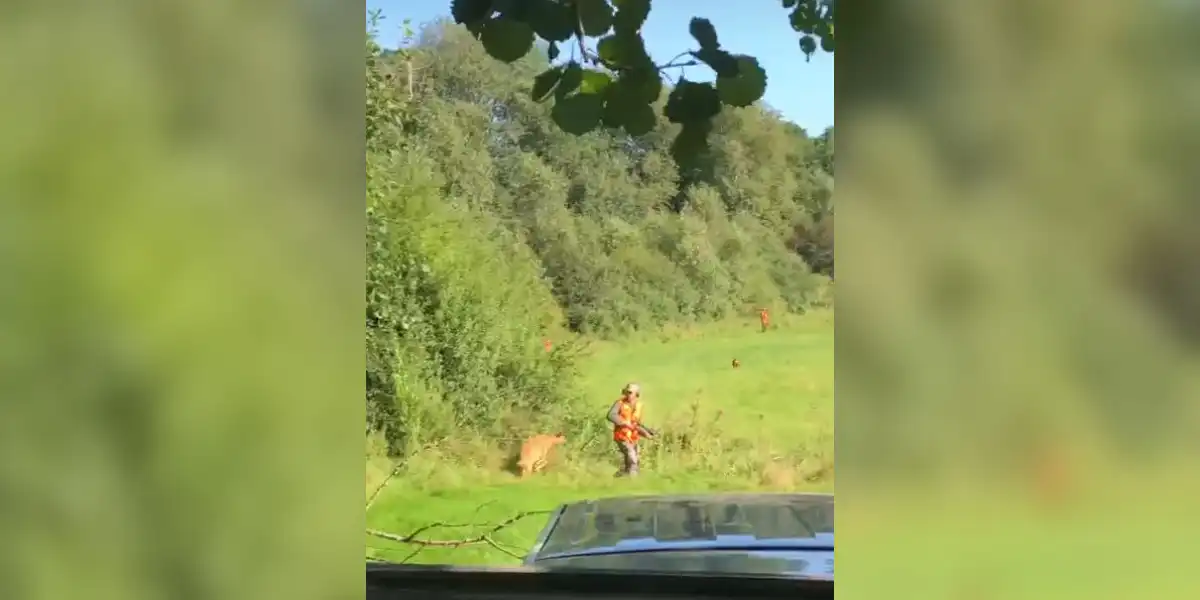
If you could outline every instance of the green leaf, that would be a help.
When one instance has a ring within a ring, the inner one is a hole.
[[[698,43],[702,50],[715,50],[719,48],[719,44],[716,30],[712,24],[708,19],[700,18],[692,18],[689,24],[689,33]]]
[[[507,17],[503,16],[486,21],[480,34],[480,38],[487,53],[492,57],[507,63],[515,62],[524,56],[532,47],[535,39],[533,30],[526,24]]]
[[[608,64],[618,65],[626,53],[623,44],[622,40],[627,40],[628,36],[619,39],[615,34],[601,38],[597,43],[597,53],[600,59]]]
[[[463,24],[477,22],[485,19],[491,15],[493,9],[491,0],[452,0],[450,8],[452,16],[456,24]]]
[[[614,18],[613,28],[616,33],[637,33],[644,24],[650,12],[650,0],[612,0],[618,10]]]
[[[581,29],[585,35],[593,37],[604,35],[612,27],[614,18],[613,10],[606,0],[575,0],[576,9]]]
[[[630,107],[630,110],[624,115],[623,122],[623,127],[628,134],[636,137],[644,135],[652,131],[656,124],[656,116],[653,107],[647,104],[637,104]]]
[[[613,83],[611,76],[603,72],[591,70],[582,70],[582,79],[580,87],[580,93],[587,94],[598,94],[603,93],[608,86]]]
[[[793,8],[796,4],[798,0],[782,0],[782,8],[786,9]]]
[[[767,76],[754,57],[743,55],[737,55],[737,60],[739,64],[738,73],[735,77],[717,77],[716,86],[721,101],[726,104],[738,107],[747,107],[762,98],[765,93],[767,85]]]
[[[517,20],[524,21],[530,4],[530,0],[491,0],[493,10],[505,16],[513,18]]]
[[[623,128],[625,117],[629,114],[631,103],[627,94],[612,93],[619,85],[614,85],[609,87],[605,96],[605,102],[604,109],[602,113],[602,123],[605,127],[614,128]]]
[[[706,64],[720,77],[736,77],[738,74],[739,64],[737,59],[733,55],[726,51],[717,49],[701,49],[701,50],[691,53],[695,58]]]
[[[564,69],[561,66],[548,69],[535,77],[533,86],[531,92],[531,96],[535,102],[541,102],[548,98],[562,77]]]
[[[818,21],[810,34],[820,38],[831,36],[832,26],[834,25],[830,22],[824,21]]]
[[[569,7],[553,0],[525,0],[530,4],[530,8],[526,11],[526,21],[533,29],[536,34],[543,39],[553,42],[564,42],[570,39],[574,33],[575,15]]]
[[[552,119],[563,131],[574,135],[583,135],[596,129],[600,124],[604,108],[603,96],[595,94],[577,94],[557,101],[551,113]]]
[[[618,33],[613,35],[606,36],[600,39],[597,45],[597,52],[602,60],[608,64],[620,68],[634,68],[651,64],[650,58],[644,47],[644,42],[638,34],[628,34]]]
[[[835,42],[834,38],[831,34],[830,36],[822,37],[820,40],[820,46],[823,51],[830,53],[835,53]]]
[[[798,7],[790,15],[790,24],[794,31],[803,32],[811,28],[811,23],[803,7]]]
[[[482,19],[484,20],[472,21],[465,24],[466,29],[478,40],[481,36],[482,31],[488,20],[486,19]]]
[[[683,124],[709,120],[717,115],[721,109],[721,101],[717,91],[710,83],[692,82],[682,78],[669,95],[667,103],[664,109],[664,114],[670,122]]]
[[[613,128],[620,128],[624,126],[625,118],[640,103],[635,97],[634,90],[630,89],[627,80],[622,76],[604,90],[605,106],[602,119],[605,126]]]
[[[708,119],[684,124],[679,133],[673,141],[670,148],[670,154],[680,167],[685,168],[695,166],[695,161],[708,150],[708,137],[712,129],[712,123]]]
[[[547,56],[549,61],[553,61],[559,56],[560,52],[557,43],[553,41],[549,43],[547,50]]]
[[[572,59],[565,67],[561,78],[555,91],[556,98],[561,99],[578,90],[582,82],[583,72],[580,64]]]
[[[661,94],[663,84],[657,70],[651,67],[642,67],[623,71],[619,78],[621,93],[629,95],[633,100],[645,104],[656,102]]]
[[[800,48],[805,55],[810,57],[815,52],[817,45],[816,41],[811,35],[805,35],[800,38],[799,43]]]

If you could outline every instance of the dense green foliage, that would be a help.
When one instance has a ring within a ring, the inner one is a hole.
[[[561,131],[553,122],[554,109],[531,98],[528,82],[548,68],[546,57],[532,53],[508,64],[492,59],[463,26],[437,24],[426,27],[402,52],[383,53],[367,39],[367,349],[368,427],[385,432],[395,451],[404,454],[463,430],[486,436],[532,428],[540,419],[571,427],[572,408],[581,399],[574,382],[573,334],[610,336],[672,324],[708,321],[746,314],[758,307],[798,312],[826,299],[832,272],[832,129],[816,141],[766,108],[756,106],[723,111],[713,121],[710,147],[691,168],[680,170],[671,158],[671,141],[681,126],[659,121],[642,135],[631,135],[627,128],[607,127],[579,136]],[[554,339],[554,352],[543,350],[542,339]]]
[[[558,64],[552,64],[534,78],[531,94],[539,102],[554,96],[553,120],[565,132],[581,135],[601,127],[622,128],[630,135],[640,136],[654,129],[659,112],[671,123],[680,125],[671,149],[674,160],[688,168],[704,154],[714,121],[724,106],[749,107],[762,98],[768,85],[767,75],[754,56],[733,53],[722,45],[714,25],[705,18],[692,18],[687,29],[698,46],[663,64],[656,63],[647,51],[641,30],[652,10],[649,0],[450,0],[449,8],[455,22],[465,26],[492,57],[510,64],[523,58],[543,41],[548,61],[557,61],[565,45],[570,58]],[[801,34],[798,45],[807,58],[819,50],[835,52],[835,0],[781,0],[792,29]],[[663,90],[661,75],[672,68],[700,64],[708,66],[716,76],[715,82],[696,82],[680,77],[669,92],[665,105],[655,106]]]

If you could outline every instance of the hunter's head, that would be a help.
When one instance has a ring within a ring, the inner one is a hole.
[[[628,401],[632,401],[640,398],[640,386],[636,383],[627,383],[622,390],[622,398]]]

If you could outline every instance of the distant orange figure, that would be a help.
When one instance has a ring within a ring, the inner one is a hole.
[[[763,332],[767,331],[770,325],[770,319],[768,310],[764,308],[765,309],[760,309],[759,314],[761,327]]]
[[[622,390],[622,395],[612,406],[608,415],[608,420],[613,426],[613,439],[622,454],[624,465],[618,476],[633,476],[638,473],[639,461],[638,442],[641,435],[651,438],[657,437],[657,432],[645,426],[641,420],[643,406],[640,397],[640,386],[635,383],[629,383]]]
[[[546,337],[543,341],[544,348],[547,353],[551,352],[552,350],[552,343],[550,339]]]

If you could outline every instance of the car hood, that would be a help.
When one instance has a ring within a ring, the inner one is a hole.
[[[528,558],[527,564],[552,558],[657,552],[765,551],[777,558],[782,551],[833,551],[833,496],[825,494],[711,494],[699,495],[618,497],[575,503],[561,507],[543,532]]]

